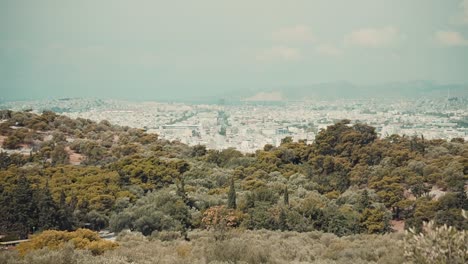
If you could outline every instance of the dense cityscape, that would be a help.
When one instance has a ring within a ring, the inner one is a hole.
[[[375,127],[379,137],[386,137],[393,134],[423,137],[427,139],[439,138],[449,140],[455,138],[463,138],[468,141],[468,100],[463,97],[448,97],[444,98],[411,100],[395,99],[338,100],[330,101],[268,101],[227,103],[223,100],[213,104],[165,103],[161,102],[132,102],[112,100],[84,99],[70,99],[3,103],[0,107],[15,110],[30,110],[39,113],[45,110],[52,110],[74,118],[82,118],[98,121],[106,120],[114,124],[144,129],[149,133],[156,133],[163,139],[179,141],[189,145],[205,145],[210,149],[218,149],[235,148],[244,153],[253,152],[267,144],[279,146],[283,138],[290,136],[294,141],[303,140],[312,143],[320,130],[342,119],[349,119],[353,123],[364,123]]]

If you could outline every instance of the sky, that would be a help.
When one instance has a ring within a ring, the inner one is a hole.
[[[243,90],[271,91],[278,87],[343,81],[361,85],[427,80],[443,83],[468,83],[468,0],[280,0],[241,0],[231,1],[209,0],[186,1],[132,0],[86,0],[74,1],[56,0],[0,0],[0,100],[21,100],[72,97],[91,97],[142,100],[161,100],[221,95]]]

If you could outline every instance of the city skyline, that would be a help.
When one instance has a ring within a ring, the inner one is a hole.
[[[461,97],[441,97],[432,99],[374,99],[311,101],[295,101],[267,102],[245,101],[236,103],[200,104],[153,102],[132,102],[116,100],[84,99],[71,99],[11,102],[0,104],[0,109],[9,109],[17,111],[31,111],[38,114],[48,110],[63,114],[71,118],[82,118],[100,122],[105,121],[118,125],[142,129],[148,133],[157,134],[160,139],[181,142],[190,146],[203,145],[210,149],[221,149],[233,148],[246,153],[252,153],[266,145],[279,146],[285,137],[290,137],[295,142],[305,139],[308,144],[314,143],[317,134],[323,129],[345,119],[354,124],[359,123],[373,126],[377,135],[382,138],[397,135],[411,137],[423,137],[428,140],[435,139],[450,140],[454,138],[468,139],[467,117],[468,99]]]

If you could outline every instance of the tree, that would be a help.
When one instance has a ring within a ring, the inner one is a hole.
[[[35,214],[34,210],[33,197],[33,192],[31,188],[28,179],[24,175],[20,175],[17,183],[16,187],[13,192],[13,199],[11,207],[14,208],[14,222],[19,235],[22,238],[26,238],[28,234],[31,230],[34,225]]]
[[[182,200],[185,206],[185,209],[189,208],[187,207],[192,207],[193,203],[189,199],[185,190],[185,183],[184,178],[185,177],[181,176],[178,178],[179,184],[177,186],[177,193],[178,195]],[[187,230],[191,225],[190,218],[190,217],[187,210],[181,210],[182,214],[180,214],[178,218],[181,223],[181,233],[185,240],[189,241]]]
[[[286,185],[284,192],[284,202],[285,206],[289,207],[289,193],[288,188]]]
[[[371,234],[376,233],[383,233],[388,231],[389,227],[388,216],[387,218],[386,213],[384,210],[376,208],[366,208],[363,212],[361,216],[361,225],[363,229],[367,231],[367,233]]]
[[[201,145],[197,145],[192,147],[190,156],[193,157],[200,157],[205,156],[207,152],[206,147],[207,146]]]
[[[60,202],[59,200],[57,215],[58,213],[58,226],[60,230],[72,230],[74,225],[74,221],[72,212],[74,211],[73,207],[77,204],[73,205],[70,205],[66,203],[66,197],[65,193],[62,189],[60,195]],[[73,196],[75,197],[71,199],[71,203],[75,203],[76,196]]]
[[[175,181],[177,190],[176,192],[178,196],[180,196],[186,205],[190,206],[190,204],[185,188],[185,181],[183,176],[179,176]]]
[[[117,232],[127,228],[141,232],[145,235],[150,235],[155,231],[160,231],[164,230],[169,231],[181,231],[183,236],[186,229],[191,227],[191,217],[188,206],[187,206],[179,195],[175,195],[167,191],[162,190],[155,192],[149,192],[134,205],[125,209],[121,212],[113,216],[110,221],[110,226],[112,230]]]
[[[270,151],[274,149],[274,146],[270,144],[266,144],[263,149],[265,151]]]
[[[228,203],[227,205],[229,209],[236,209],[237,205],[236,204],[236,194],[234,182],[234,178],[232,176],[231,180],[230,187],[228,195]]]
[[[388,208],[393,207],[400,201],[404,199],[403,193],[404,195],[404,190],[401,184],[401,177],[397,176],[384,176],[380,181],[376,181],[370,184],[370,187],[376,189],[376,193],[380,199]]]
[[[327,216],[326,214],[327,220],[325,230],[327,232],[333,233],[338,236],[348,235],[352,233],[353,232],[352,227],[352,223],[347,220],[344,216],[344,215],[340,213],[337,211],[333,211],[333,213],[327,212]]]
[[[370,200],[368,193],[369,192],[365,189],[360,196],[357,204],[357,208],[359,212],[361,212],[368,208],[371,203]]]
[[[5,234],[8,232],[12,232],[14,227],[15,222],[15,209],[12,207],[14,199],[13,194],[4,190],[4,186],[0,184],[0,232]]]
[[[108,223],[108,218],[104,215],[94,210],[93,210],[86,214],[86,219],[90,225],[91,229],[94,230],[100,230],[104,228]]]
[[[51,195],[48,182],[47,182],[44,188],[39,191],[38,209],[39,210],[38,215],[38,228],[42,230],[53,229],[58,228],[58,215],[57,206],[53,200],[52,195]]]
[[[289,144],[293,142],[293,140],[291,136],[288,136],[282,139],[281,140],[281,145],[284,145]]]
[[[19,144],[23,143],[22,142],[22,139],[16,135],[11,135],[4,140],[3,144],[6,149],[15,149],[19,148]]]
[[[52,162],[54,165],[59,164],[65,164],[69,163],[69,157],[67,152],[65,149],[65,145],[63,144],[57,144],[51,152],[50,154]]]
[[[287,216],[285,211],[282,207],[280,210],[280,211],[278,224],[281,231],[283,231],[287,230],[288,226],[287,225]]]

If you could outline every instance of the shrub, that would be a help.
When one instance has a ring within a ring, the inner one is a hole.
[[[151,235],[151,239],[158,239],[162,241],[170,241],[177,240],[182,238],[181,234],[179,232],[171,231],[154,231]]]
[[[44,248],[53,249],[60,249],[64,247],[68,244],[72,244],[75,249],[83,249],[90,250],[92,253],[97,255],[114,248],[119,244],[101,239],[97,233],[87,229],[79,229],[73,232],[50,230],[45,231],[37,235],[35,235],[28,241],[17,246],[17,249],[21,256],[29,252]]]
[[[204,211],[202,222],[204,226],[208,229],[215,228],[220,225],[228,227],[235,227],[239,225],[242,220],[243,216],[242,212],[234,209],[228,209],[223,206],[214,206]]]
[[[466,230],[460,231],[446,225],[438,227],[435,227],[432,221],[428,223],[425,221],[422,234],[415,232],[414,229],[410,228],[405,239],[405,257],[410,261],[414,263],[430,264],[443,264],[447,263],[454,264],[463,264],[468,262],[468,239]]]
[[[239,226],[244,216],[242,212],[234,209],[228,209],[224,206],[215,206],[208,209],[204,212],[203,217],[201,221],[203,226],[209,230],[211,230],[214,232],[214,236],[216,240],[223,240],[227,237],[229,229]]]

